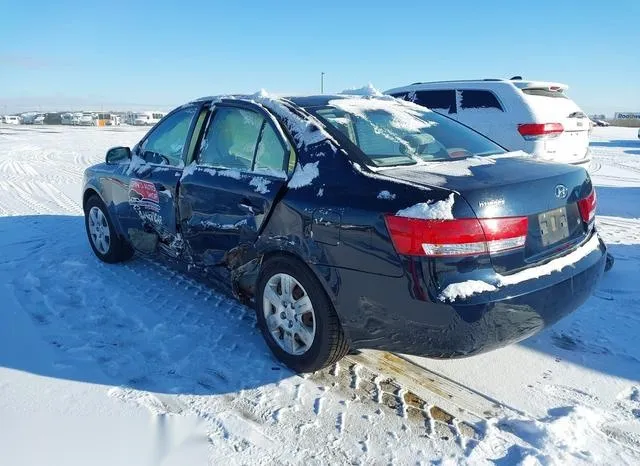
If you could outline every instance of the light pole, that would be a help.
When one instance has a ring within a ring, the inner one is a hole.
[[[321,94],[325,93],[324,92],[324,77],[325,73],[323,72],[321,72]]]

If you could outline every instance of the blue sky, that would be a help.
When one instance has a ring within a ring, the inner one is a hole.
[[[588,112],[640,111],[640,0],[563,2],[549,1],[523,2],[519,9],[514,2],[481,1],[409,2],[308,1],[280,2],[250,1],[101,1],[0,0],[0,110],[35,105],[173,106],[202,95],[237,92],[254,92],[262,87],[272,92],[318,93],[321,71],[325,72],[325,92],[336,92],[370,82],[382,90],[416,81],[494,77],[510,77],[517,74],[526,78],[559,81],[570,85],[569,95]]]

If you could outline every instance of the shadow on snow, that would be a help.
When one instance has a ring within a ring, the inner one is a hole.
[[[575,312],[548,329],[520,344],[537,351],[545,353],[600,372],[636,381],[640,372],[640,292],[638,273],[640,269],[640,244],[608,244],[608,249],[615,259],[614,267],[605,274],[593,296]],[[628,237],[629,229],[636,225],[625,223],[626,219],[640,219],[640,187],[616,187],[596,186],[598,201],[597,214],[603,216],[620,217],[620,225],[612,224],[603,225],[607,230],[605,237]],[[628,242],[639,243],[637,231],[634,238]]]
[[[591,141],[588,145],[595,147],[599,147],[622,148],[635,148],[640,147],[640,140],[634,140],[631,139],[627,140],[622,140],[600,141]]]
[[[91,251],[85,235],[83,218],[78,216],[25,216],[21,217],[0,217],[0,308],[0,365],[46,376],[141,389],[163,393],[213,394],[230,393],[275,383],[294,374],[272,356],[256,326],[254,312],[236,301],[166,267],[138,257],[124,264],[111,265],[100,262]],[[23,326],[18,325],[21,318],[26,319]]]
[[[635,218],[640,218],[640,187],[597,186],[596,185],[597,203],[597,215],[618,217],[634,219]]]

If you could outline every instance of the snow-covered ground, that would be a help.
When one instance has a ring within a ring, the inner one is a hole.
[[[0,127],[0,465],[56,465],[243,464],[414,463],[465,464],[638,464],[640,460],[640,250],[640,145],[634,129],[595,128],[592,146],[595,155],[594,180],[598,188],[599,226],[616,259],[614,269],[605,276],[597,293],[580,310],[538,336],[516,345],[463,361],[412,360],[502,403],[501,416],[478,426],[476,438],[468,438],[455,426],[413,416],[404,403],[396,409],[380,379],[366,382],[363,368],[342,366],[318,375],[301,377],[290,372],[272,357],[255,326],[252,311],[192,280],[142,258],[114,267],[100,263],[92,254],[85,237],[80,201],[83,168],[102,160],[108,146],[135,144],[144,128]]]

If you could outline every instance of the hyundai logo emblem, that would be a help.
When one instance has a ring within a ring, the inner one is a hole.
[[[566,186],[560,184],[556,186],[554,191],[557,198],[562,199],[566,198],[568,193]]]

